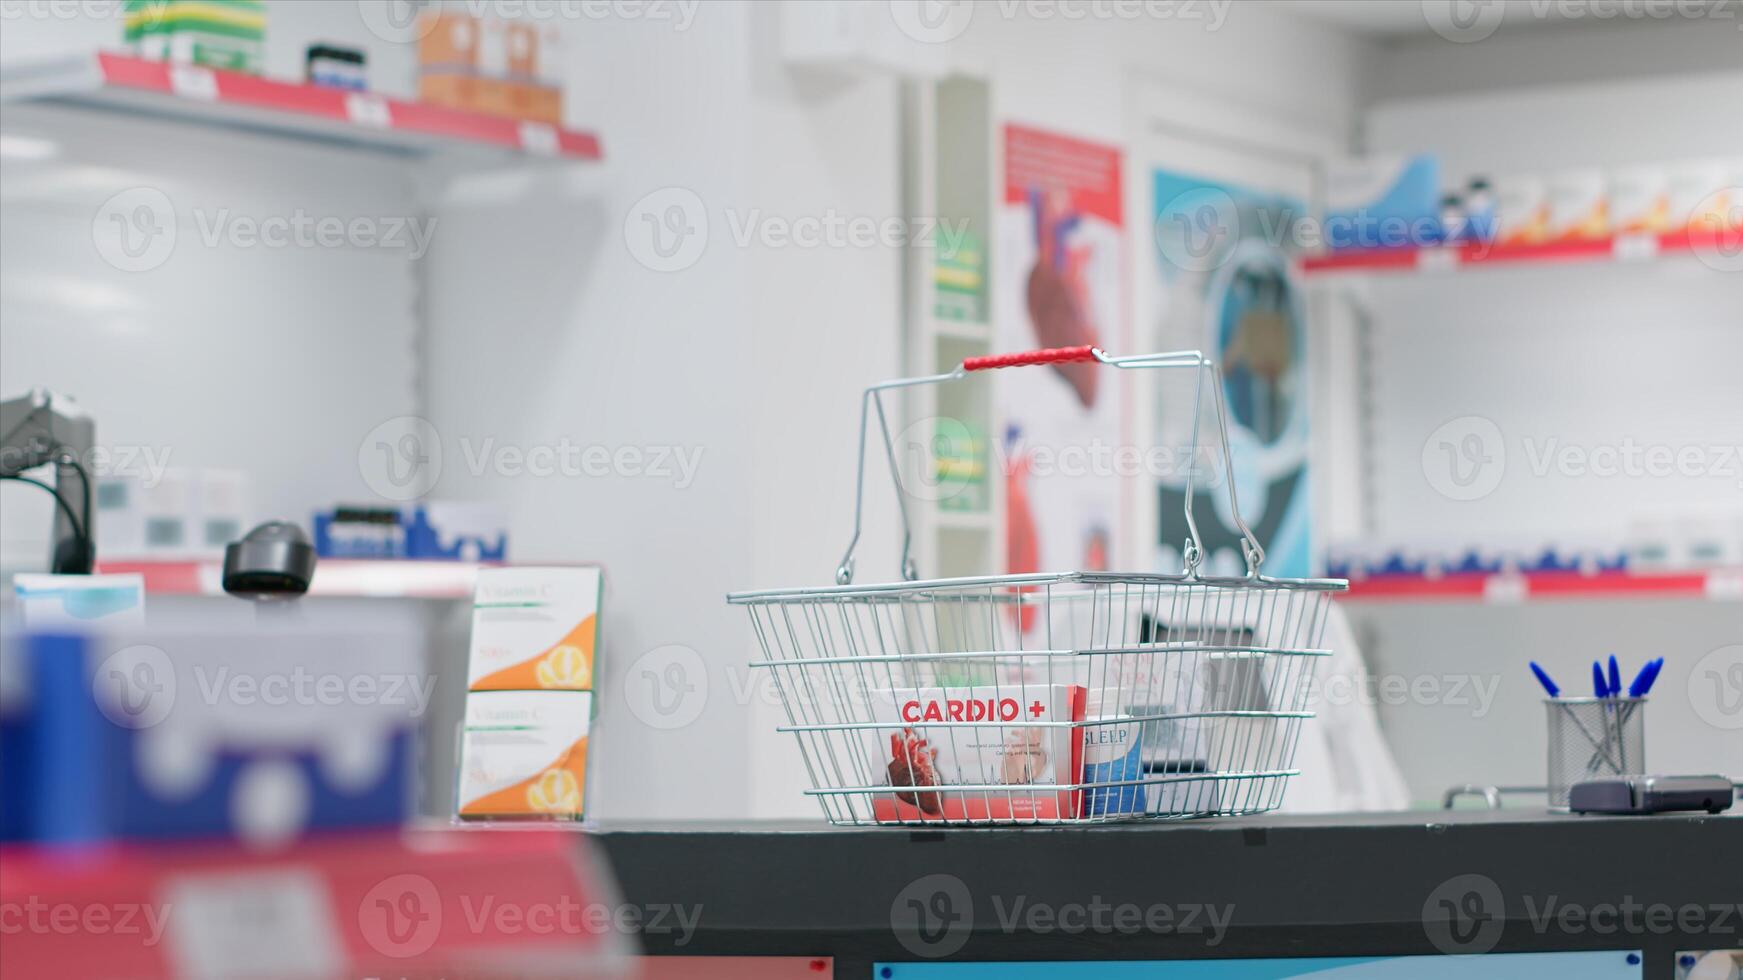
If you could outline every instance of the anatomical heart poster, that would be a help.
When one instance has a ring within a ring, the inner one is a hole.
[[[1121,154],[1116,148],[1016,125],[1004,127],[1004,188],[997,220],[995,259],[996,351],[1093,346],[1116,353],[1128,349],[1125,310]],[[994,398],[1003,427],[996,447],[1007,494],[1007,572],[1106,570],[1112,565],[1122,511],[1118,447],[1126,442],[1125,384],[1118,371],[1094,363],[1076,362],[1000,370]]]
[[[1309,388],[1306,299],[1286,248],[1306,207],[1290,195],[1260,192],[1230,183],[1159,170],[1153,173],[1156,300],[1145,319],[1146,347],[1203,350],[1219,365],[1234,484],[1242,516],[1264,550],[1265,574],[1302,578],[1312,573]],[[1224,463],[1209,385],[1199,397],[1199,449],[1193,451],[1194,389],[1191,378],[1177,376],[1146,388],[1148,422],[1158,443],[1175,448],[1177,458],[1198,461],[1158,471],[1150,482],[1157,512],[1156,571],[1181,572],[1188,533],[1186,478],[1195,479],[1191,507],[1203,549],[1203,572],[1230,575],[1244,574],[1246,563],[1227,488],[1230,468]]]

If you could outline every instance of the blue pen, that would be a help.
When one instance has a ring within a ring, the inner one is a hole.
[[[1622,694],[1622,687],[1618,661],[1616,655],[1610,654],[1608,661],[1608,682],[1607,687],[1610,697],[1617,697]]]
[[[1560,688],[1534,660],[1528,665],[1550,698],[1559,698]]]
[[[1656,661],[1650,659],[1642,667],[1630,684],[1628,690],[1628,695],[1631,699],[1640,697],[1649,689],[1651,676]]]
[[[1648,665],[1650,672],[1641,688],[1639,696],[1644,697],[1650,692],[1662,670],[1666,660],[1662,657],[1657,659]]]
[[[1594,661],[1592,667],[1592,674],[1595,697],[1601,699],[1607,697],[1607,683],[1600,662]]]

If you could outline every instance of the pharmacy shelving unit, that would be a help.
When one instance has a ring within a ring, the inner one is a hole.
[[[380,95],[264,78],[249,74],[143,59],[123,54],[97,52],[0,70],[0,102],[34,101],[134,114],[149,114],[183,122],[416,155],[451,154],[484,157],[511,155],[598,162],[603,156],[599,138],[593,133]]]
[[[107,52],[97,52],[9,66],[0,72],[0,103],[27,103],[120,113],[232,132],[341,146],[361,151],[466,163],[545,160],[591,163],[604,159],[600,138],[590,132],[395,98]],[[311,595],[469,600],[480,562],[328,560],[320,563]],[[102,561],[101,572],[139,572],[149,593],[163,595],[222,595],[219,558]]]
[[[439,560],[402,560],[320,559],[308,593],[313,596],[467,600],[473,596],[477,573],[491,563]],[[221,558],[196,559],[129,559],[99,561],[98,571],[106,574],[140,574],[148,595],[223,596]]]
[[[1578,600],[1659,599],[1704,599],[1716,602],[1743,602],[1743,568],[1719,568],[1710,570],[1645,572],[1611,571],[1590,574],[1574,571],[1441,575],[1386,575],[1352,579],[1349,591],[1339,598],[1346,602],[1453,602],[1513,605],[1529,602]]]
[[[995,336],[990,254],[998,165],[989,85],[980,78],[953,76],[937,80],[908,82],[904,110],[908,155],[905,161],[904,202],[908,214],[935,216],[939,224],[966,230],[959,249],[949,250],[941,236],[910,242],[904,265],[905,357],[910,375],[947,373],[967,358],[993,353]],[[1000,435],[990,378],[976,377],[948,385],[916,387],[904,393],[902,430],[897,449],[908,491],[907,506],[915,537],[914,555],[922,577],[982,574],[1004,570],[1003,483],[997,441]]]
[[[1628,234],[1524,245],[1490,245],[1475,243],[1455,246],[1413,247],[1347,250],[1306,256],[1300,263],[1302,272],[1310,276],[1379,273],[1444,272],[1465,268],[1581,262],[1640,261],[1659,257],[1698,255],[1704,250],[1735,253],[1738,244],[1717,234],[1695,234],[1682,232],[1666,234]],[[1734,233],[1731,238],[1743,238],[1743,233]]]

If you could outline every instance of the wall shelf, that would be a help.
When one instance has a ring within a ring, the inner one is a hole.
[[[317,596],[441,599],[471,599],[478,573],[487,563],[438,560],[387,560],[323,559],[318,562],[308,595]],[[222,596],[222,559],[216,558],[199,559],[155,559],[100,561],[98,571],[105,574],[136,573],[143,575],[147,595]]]
[[[1387,575],[1351,581],[1346,601],[1443,602],[1472,602],[1503,605],[1550,600],[1651,598],[1702,599],[1713,601],[1743,601],[1743,567],[1682,572],[1544,572],[1481,574],[1456,574],[1434,577],[1411,575]]]
[[[212,127],[346,145],[361,149],[415,155],[459,153],[597,161],[603,158],[599,138],[591,133],[529,121],[358,92],[105,52],[6,68],[0,75],[0,101],[36,101],[163,118]]]
[[[1302,258],[1300,269],[1305,275],[1436,272],[1449,272],[1468,267],[1560,264],[1581,262],[1642,261],[1662,256],[1689,255],[1705,248],[1726,255],[1735,253],[1743,236],[1743,230],[1726,233],[1694,235],[1687,232],[1659,235],[1624,235],[1565,242],[1512,246],[1500,246],[1480,244],[1419,248],[1411,247],[1331,252]]]

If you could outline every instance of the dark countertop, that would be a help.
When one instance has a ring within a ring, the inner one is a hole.
[[[1114,958],[1131,959],[1434,954],[1450,944],[1459,951],[1646,950],[1648,978],[1668,977],[1674,950],[1743,947],[1743,816],[1581,817],[1522,809],[1288,816],[1043,828],[838,828],[816,821],[596,826],[627,903],[639,906],[681,905],[694,911],[696,928],[687,940],[676,931],[643,936],[649,953],[831,956],[848,965],[934,956],[965,960]],[[1455,907],[1479,913],[1452,939],[1446,921]],[[1490,914],[1501,926],[1480,928]]]

